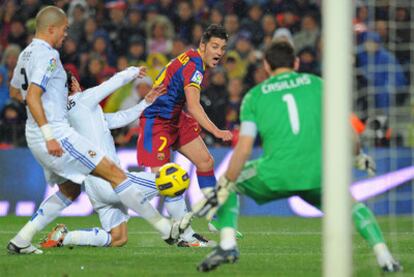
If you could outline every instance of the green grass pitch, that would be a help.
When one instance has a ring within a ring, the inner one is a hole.
[[[238,263],[233,265],[224,265],[211,273],[198,273],[195,268],[211,249],[178,248],[166,245],[145,221],[133,217],[129,223],[129,243],[123,248],[105,248],[77,247],[70,249],[66,247],[46,250],[43,255],[31,255],[27,256],[9,255],[5,248],[8,241],[27,220],[26,218],[10,216],[0,218],[0,276],[157,276],[232,276],[321,276],[321,219],[313,219],[269,217],[241,217],[239,226],[245,237],[239,241],[241,257]],[[391,248],[404,267],[404,273],[393,276],[414,276],[414,254],[413,217],[401,217],[391,218],[387,217],[378,219]],[[372,252],[360,236],[354,232],[354,276],[381,276]],[[59,218],[57,222],[66,224],[70,230],[77,228],[85,228],[99,226],[99,222],[96,216],[78,218],[70,217]],[[198,231],[213,239],[218,239],[218,234],[208,234],[206,222],[202,220],[195,220],[193,227]],[[35,242],[45,235],[46,231],[36,236]],[[47,228],[53,227],[54,223]]]

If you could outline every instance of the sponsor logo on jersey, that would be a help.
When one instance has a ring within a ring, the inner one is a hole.
[[[199,85],[201,85],[203,79],[203,75],[200,71],[196,70],[191,79],[191,81]]]
[[[165,159],[165,154],[161,152],[157,154],[157,159],[162,161],[163,160]]]
[[[49,60],[49,65],[47,69],[47,71],[54,72],[52,71],[56,70],[57,66],[57,60],[54,58],[53,58]]]
[[[96,156],[96,152],[92,150],[89,150],[88,153],[91,158],[94,158]]]

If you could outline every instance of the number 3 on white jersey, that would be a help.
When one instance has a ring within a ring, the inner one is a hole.
[[[283,97],[283,101],[286,102],[288,110],[289,117],[291,128],[293,134],[296,135],[299,133],[300,129],[300,125],[298,111],[295,99],[292,94],[285,94]]]

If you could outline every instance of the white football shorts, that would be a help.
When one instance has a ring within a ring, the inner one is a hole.
[[[127,208],[122,204],[118,195],[114,191],[110,183],[100,178],[89,175],[84,182],[85,186],[85,190],[91,202],[94,209],[98,215],[103,229],[108,232],[122,223],[128,221],[129,217]],[[135,172],[131,173],[126,173],[135,185],[139,186],[143,193],[149,200],[158,195],[158,191],[155,186],[155,174],[144,172]]]
[[[34,140],[28,139],[28,145],[35,158],[43,167],[47,182],[51,185],[60,184],[68,180],[81,185],[85,179],[95,168],[105,156],[101,150],[71,128],[67,128],[67,134],[65,137],[58,140],[62,147],[64,152],[61,157],[57,157],[50,155],[47,151],[45,140],[33,139]]]

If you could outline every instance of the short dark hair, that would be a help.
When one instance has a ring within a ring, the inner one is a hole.
[[[222,39],[226,41],[228,40],[228,35],[224,27],[220,25],[215,24],[211,24],[204,32],[201,39],[201,43],[207,43],[209,42],[211,38],[216,37]]]
[[[276,69],[285,67],[286,68],[294,68],[295,57],[294,50],[293,46],[289,42],[285,41],[275,41],[265,50],[264,57],[267,62],[270,66],[271,70],[275,70]]]
[[[71,93],[72,81],[72,77],[73,75],[71,71],[67,70],[66,69],[67,79],[67,84],[68,92]]]

